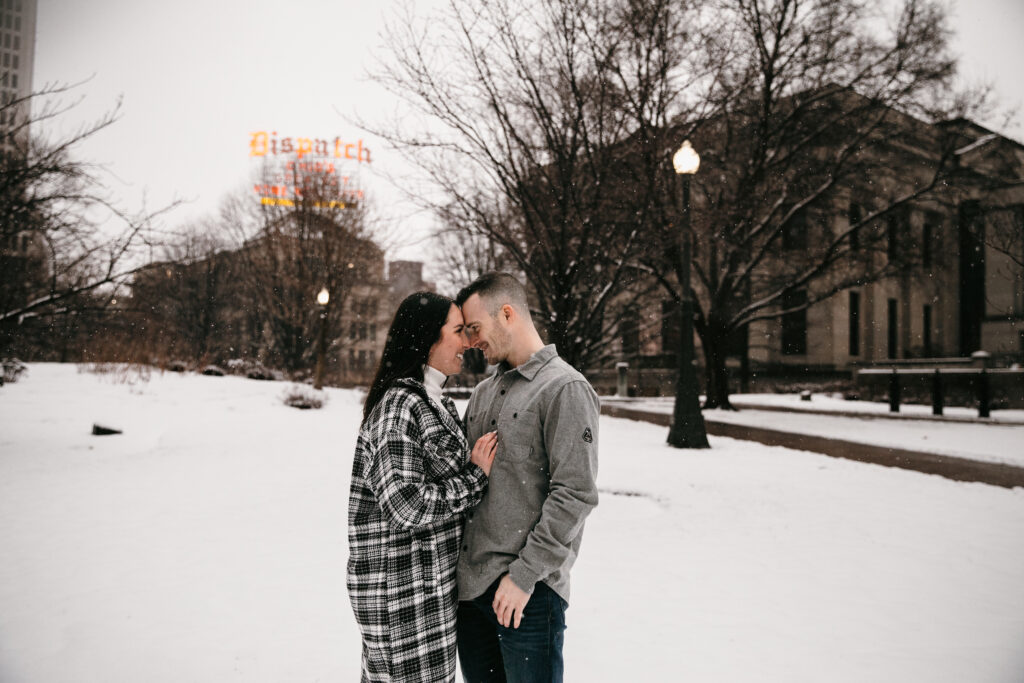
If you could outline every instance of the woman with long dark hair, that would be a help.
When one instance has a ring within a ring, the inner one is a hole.
[[[355,452],[350,493],[348,530],[350,555],[347,574],[348,593],[362,636],[362,681],[455,681],[457,595],[455,574],[465,512],[481,500],[496,450],[496,432],[483,435],[470,451],[463,426],[452,401],[440,391],[447,376],[459,373],[466,345],[460,309],[449,298],[430,292],[416,292],[401,302],[391,325],[376,375],[367,396]]]

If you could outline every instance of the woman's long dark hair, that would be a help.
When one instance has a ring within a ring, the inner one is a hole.
[[[447,297],[431,292],[422,291],[411,294],[402,301],[390,326],[384,348],[378,368],[364,404],[363,417],[364,422],[395,381],[404,378],[412,378],[423,382],[423,366],[427,363],[430,349],[440,338],[442,329],[447,320],[453,301]]]

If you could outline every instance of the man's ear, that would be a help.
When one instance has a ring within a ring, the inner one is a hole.
[[[514,321],[515,315],[515,309],[509,304],[505,304],[501,306],[500,312],[503,318],[506,322],[510,322]]]

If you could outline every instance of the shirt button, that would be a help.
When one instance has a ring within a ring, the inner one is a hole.
[[[492,426],[496,424],[496,420],[493,420],[492,418],[491,423]]]
[[[501,395],[505,395],[506,394],[506,390],[501,390],[500,393]]]
[[[518,417],[518,413],[517,412],[513,414],[513,418],[517,418]]]

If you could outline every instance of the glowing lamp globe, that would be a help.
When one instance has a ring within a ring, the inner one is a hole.
[[[699,168],[700,158],[698,154],[693,148],[689,140],[685,140],[673,156],[673,165],[676,173],[690,175],[695,174]]]

